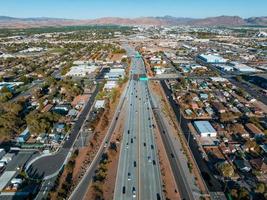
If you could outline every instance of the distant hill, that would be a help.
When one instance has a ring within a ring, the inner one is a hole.
[[[79,20],[71,19],[49,18],[44,17],[38,18],[17,18],[5,16],[0,16],[0,28],[28,28],[35,27],[58,26],[63,26],[86,25],[91,25],[95,24],[104,25],[110,24],[119,25],[154,25],[158,26],[163,25],[179,25],[202,26],[243,26],[247,25],[258,26],[267,26],[267,17],[253,17],[245,19],[237,16],[223,16],[204,18],[200,19],[190,18],[181,18],[169,16],[159,17],[149,17],[129,18],[109,17],[94,19],[89,19]]]

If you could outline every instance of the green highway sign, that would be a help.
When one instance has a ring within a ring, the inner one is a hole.
[[[140,77],[139,80],[142,81],[148,81],[148,77]]]

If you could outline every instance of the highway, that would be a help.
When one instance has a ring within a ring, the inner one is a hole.
[[[144,64],[142,58],[138,56],[132,57],[132,66],[126,102],[127,110],[127,116],[124,129],[123,137],[121,142],[120,155],[114,195],[113,200],[138,199],[155,200],[164,199],[164,196],[162,190],[161,176],[159,166],[156,143],[155,142],[152,118],[153,115],[149,99],[149,94],[148,86],[146,81],[139,81],[136,75],[141,74],[146,74]],[[131,53],[135,54],[137,53],[133,52]]]

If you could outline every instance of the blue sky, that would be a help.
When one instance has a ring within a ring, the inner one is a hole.
[[[0,0],[0,15],[18,17],[55,17],[62,18],[85,19],[89,19],[103,17],[128,17],[130,18],[144,16],[160,16],[169,15],[177,17],[190,17],[199,18],[212,16],[229,15],[237,15],[242,17],[261,16],[267,16],[267,0]]]

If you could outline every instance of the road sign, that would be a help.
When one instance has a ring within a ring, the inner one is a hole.
[[[139,80],[142,81],[148,81],[148,77],[140,77]]]

